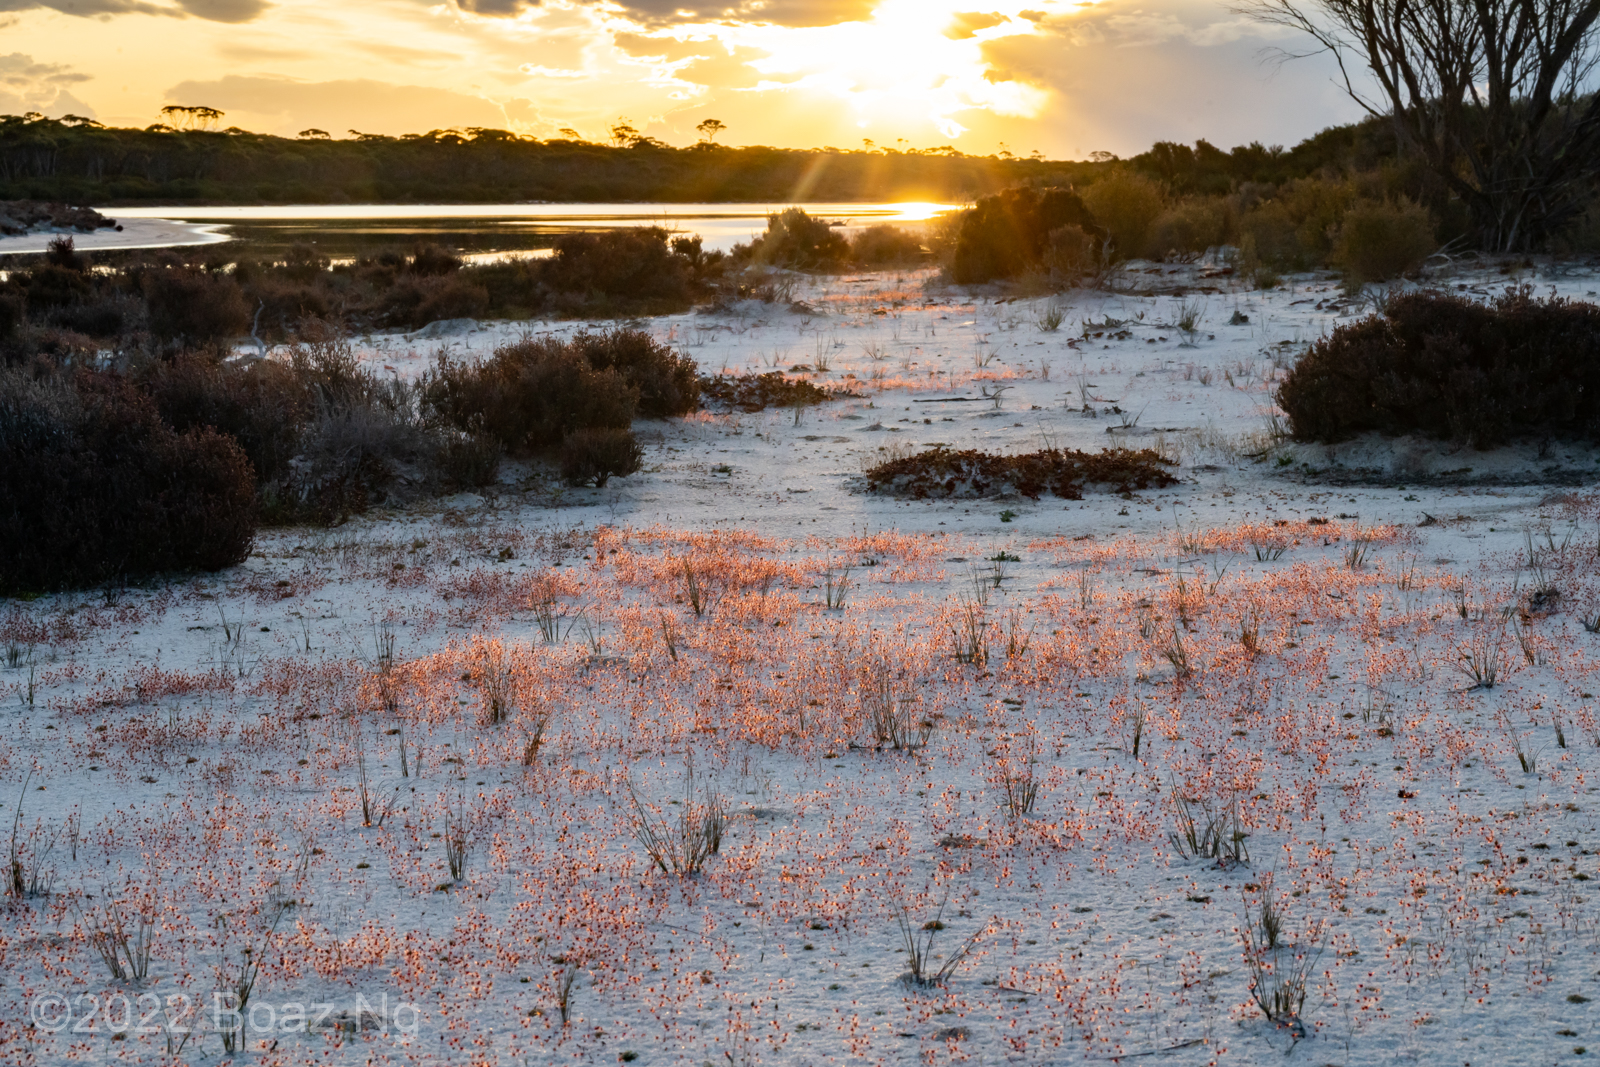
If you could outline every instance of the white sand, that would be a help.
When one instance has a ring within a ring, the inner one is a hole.
[[[1428,445],[1297,447],[1261,439],[1274,383],[1302,343],[1352,317],[1328,279],[1296,278],[1293,291],[1208,293],[1193,348],[1172,327],[1177,299],[1070,293],[1059,333],[1038,328],[1048,300],[1001,304],[866,274],[801,289],[826,317],[760,305],[649,322],[712,371],[812,364],[867,395],[815,408],[642,424],[647,470],[602,489],[561,489],[536,470],[511,465],[494,491],[372,513],[335,530],[267,530],[245,565],[151,590],[54,596],[11,606],[4,637],[37,636],[33,704],[26,666],[0,672],[14,722],[0,753],[4,799],[58,843],[31,866],[55,871],[54,896],[21,902],[7,916],[3,1018],[23,1020],[41,995],[208,995],[251,949],[267,959],[253,997],[280,1027],[250,1033],[250,1063],[777,1064],[1077,1063],[1555,1064],[1600,1044],[1600,856],[1597,641],[1580,625],[1600,598],[1596,494],[1529,479],[1545,465],[1592,472],[1592,451],[1482,456]],[[894,501],[860,493],[859,469],[889,449],[933,445],[1031,450],[1046,438],[1067,447],[1150,444],[1183,456],[1177,487],[1079,500]],[[626,783],[676,818],[688,758],[733,812],[721,851],[694,880],[651,871]],[[1285,942],[1315,953],[1300,1030],[1268,1024],[1253,1004],[1238,930],[1264,891],[1288,910]],[[160,913],[149,982],[111,983],[69,901],[147,896]],[[899,697],[938,721],[926,749],[875,752],[863,722],[862,669],[876,646],[903,675]],[[1251,863],[1226,869],[1177,850],[1173,782],[1186,796],[1239,803]],[[329,1037],[282,1031],[287,1005],[322,1001],[353,1011],[358,995],[417,1003],[416,1031]],[[114,1043],[101,1018],[31,1044],[37,1063],[163,1061],[167,1037],[153,1029]],[[377,367],[413,376],[439,348],[480,356],[527,326],[489,323],[452,336],[363,338],[361,350]],[[485,659],[463,651],[480,634],[512,644],[514,722],[480,724]],[[987,591],[990,661],[958,663],[951,628],[999,554],[1019,557]],[[897,908],[942,962],[973,936],[973,954],[940,989],[907,986]],[[1556,613],[1503,622],[1540,577],[1524,556],[1531,537],[1563,601]],[[1002,769],[1023,770],[1032,751],[1041,788],[1034,815],[1006,816]],[[393,634],[400,716],[385,713],[374,675],[384,626]],[[447,889],[442,837],[462,818],[470,825],[466,878]],[[1497,687],[1468,692],[1461,662],[1488,649],[1502,657]],[[359,762],[393,810],[380,827],[362,825]],[[1139,315],[1128,339],[1082,339],[1081,321]],[[691,611],[681,560],[696,561],[713,601],[702,618]],[[555,583],[558,641],[541,639],[538,577]],[[548,710],[549,732],[531,770],[520,763],[532,719]],[[830,569],[853,582],[842,611],[825,607]],[[1600,285],[1584,273],[1537,281],[1582,296]],[[1485,291],[1509,280],[1490,272],[1447,279]],[[205,1058],[223,1058],[215,1032],[196,1039]],[[558,990],[575,967],[565,1027]],[[1378,527],[1356,570],[1347,554]],[[1259,656],[1239,639],[1255,617]],[[299,901],[266,936],[281,899]]]
[[[220,232],[217,224],[196,223],[156,218],[119,218],[112,208],[101,213],[118,220],[123,230],[101,229],[88,234],[65,229],[16,236],[0,236],[0,255],[43,252],[56,237],[64,235],[71,236],[77,249],[88,251],[97,250],[134,249],[202,245],[225,242],[231,238]]]

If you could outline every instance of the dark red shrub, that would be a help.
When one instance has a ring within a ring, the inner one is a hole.
[[[1391,298],[1379,315],[1340,328],[1311,347],[1283,381],[1278,398],[1296,439],[1335,442],[1360,433],[1411,434],[1467,442],[1481,449],[1516,440],[1600,440],[1600,306],[1561,299],[1537,300],[1526,286],[1486,304],[1442,293],[1414,292]]]
[[[249,462],[234,441],[207,429],[178,434],[162,423],[149,399],[118,376],[81,372],[74,378],[32,378],[18,371],[0,372],[0,593],[49,590],[150,573],[197,568],[213,570],[240,562],[248,553],[255,532],[255,484]]]

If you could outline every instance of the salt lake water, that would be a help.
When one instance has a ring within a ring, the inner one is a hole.
[[[123,226],[122,233],[107,231],[75,238],[80,248],[172,247],[233,241],[247,242],[255,254],[274,255],[295,244],[310,244],[330,258],[344,258],[432,243],[458,250],[473,259],[547,251],[561,234],[623,227],[661,226],[673,232],[700,235],[706,248],[725,250],[764,231],[768,214],[793,206],[849,229],[884,223],[905,226],[919,226],[960,208],[956,205],[922,203],[652,204],[323,205],[98,208]],[[43,247],[47,234],[0,240],[0,252],[33,250],[7,246],[8,241],[29,241]]]

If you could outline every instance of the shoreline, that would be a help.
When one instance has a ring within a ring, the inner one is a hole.
[[[203,224],[160,218],[120,217],[115,220],[122,226],[122,230],[102,229],[87,233],[62,229],[16,236],[0,237],[0,256],[43,253],[51,241],[62,235],[73,237],[75,248],[82,251],[141,249],[216,244],[233,240],[230,236],[220,232],[217,224]]]

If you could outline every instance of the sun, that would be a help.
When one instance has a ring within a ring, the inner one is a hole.
[[[1038,114],[1047,99],[1044,90],[1022,82],[994,77],[983,51],[987,41],[1038,33],[1038,21],[1052,4],[1023,0],[974,6],[969,0],[884,0],[868,19],[806,29],[757,24],[686,27],[679,31],[715,37],[730,47],[753,49],[761,55],[748,63],[762,78],[743,91],[804,93],[834,98],[850,109],[850,117],[860,129],[887,128],[908,131],[928,122],[944,137],[954,138],[966,129],[956,116],[974,109],[1023,118]]]

